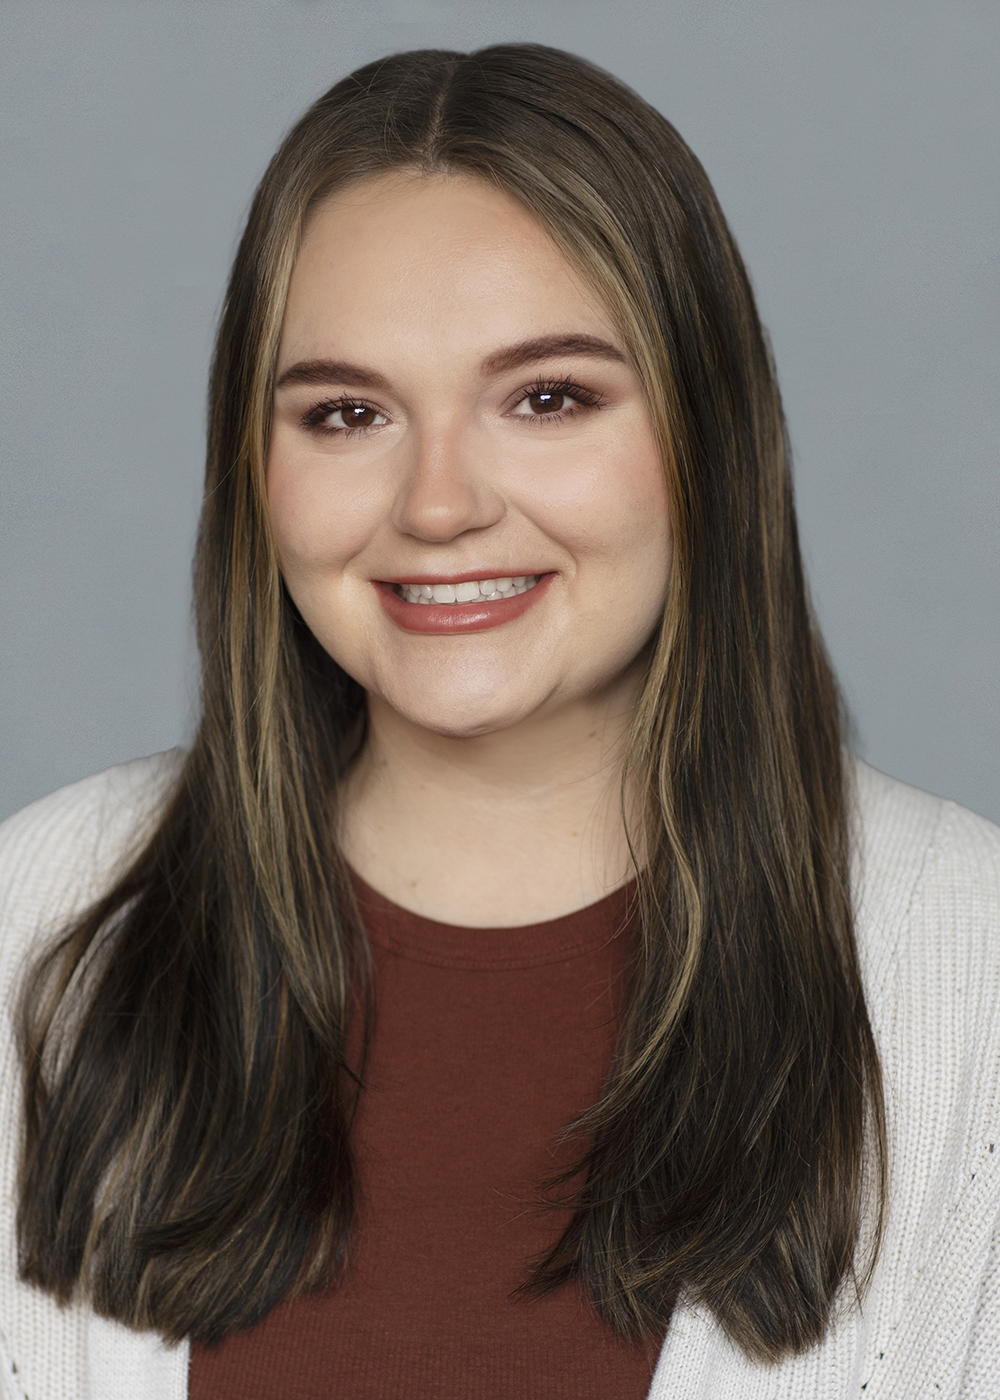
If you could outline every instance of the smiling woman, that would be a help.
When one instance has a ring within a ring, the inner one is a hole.
[[[115,769],[34,804],[0,833],[4,987],[17,996],[17,1040],[2,1071],[7,1221],[19,1262],[0,1276],[2,1382],[17,1396],[321,1397],[795,1397],[890,1396],[986,1394],[1000,1291],[991,1235],[1000,1207],[994,1102],[1000,1049],[1000,834],[986,822],[878,775],[843,752],[837,691],[811,616],[802,572],[779,395],[746,273],[703,170],[665,119],[606,74],[557,50],[511,44],[476,53],[403,53],[352,74],[306,112],[264,175],[233,269],[213,366],[208,464],[196,580],[204,714],[192,749]]]
[[[382,892],[431,918],[490,927],[554,917],[598,900],[632,873],[607,759],[642,686],[641,655],[663,613],[670,561],[670,530],[662,460],[642,384],[605,309],[537,220],[507,193],[466,176],[404,172],[369,178],[324,201],[310,217],[291,279],[279,347],[274,419],[266,466],[269,515],[285,586],[313,637],[366,692],[370,742],[345,787],[343,849],[353,869]],[[564,815],[546,819],[550,841],[541,844],[523,812],[517,818],[516,882],[489,838],[504,827],[485,780],[479,799],[461,813],[467,848],[459,864],[440,836],[455,819],[454,796],[436,772],[457,739],[484,738],[461,747],[463,767],[540,754],[573,733],[573,766],[547,776],[570,788]],[[600,862],[570,850],[571,841],[593,843],[596,812],[601,813]],[[413,787],[414,746],[425,755],[427,787]]]

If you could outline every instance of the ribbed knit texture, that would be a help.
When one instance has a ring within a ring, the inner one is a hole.
[[[823,1344],[772,1369],[752,1365],[722,1337],[713,1319],[681,1298],[673,1314],[650,1392],[650,1400],[837,1400],[856,1395],[911,1400],[1000,1400],[1000,1263],[996,1242],[1000,1204],[1000,830],[982,819],[858,764],[857,910],[867,995],[886,1078],[892,1169],[889,1228],[873,1285],[862,1311],[845,1305]],[[37,802],[0,826],[0,996],[9,1005],[20,970],[48,933],[107,886],[152,819],[181,757],[175,752],[112,769]],[[155,1335],[131,1333],[78,1305],[62,1310],[48,1297],[16,1282],[13,1235],[20,1083],[8,1024],[0,1041],[0,1395],[13,1400],[182,1400],[187,1391],[188,1347],[165,1348]]]

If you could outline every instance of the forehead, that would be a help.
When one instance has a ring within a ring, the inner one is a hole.
[[[286,310],[282,358],[326,351],[330,338],[352,337],[364,343],[406,340],[414,350],[447,343],[480,354],[495,345],[555,331],[573,331],[617,339],[605,307],[534,215],[515,198],[475,177],[397,172],[356,182],[324,202],[309,218],[292,277]]]

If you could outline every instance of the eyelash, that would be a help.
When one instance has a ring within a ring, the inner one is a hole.
[[[532,396],[540,394],[560,394],[574,401],[573,406],[550,414],[525,414],[516,416],[542,427],[547,423],[560,423],[582,411],[603,406],[603,396],[568,379],[539,381],[523,388],[513,407],[517,407]],[[318,403],[303,414],[300,422],[305,429],[327,436],[352,437],[372,431],[376,425],[365,427],[330,427],[323,421],[338,410],[354,408],[368,408],[377,413],[383,412],[373,404],[355,397],[346,396]]]

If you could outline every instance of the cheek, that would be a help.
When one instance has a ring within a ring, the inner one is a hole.
[[[658,448],[650,430],[642,428],[632,432],[608,434],[607,440],[592,443],[586,452],[570,452],[551,464],[534,502],[535,519],[576,557],[601,563],[613,572],[625,574],[652,569],[658,578],[664,579],[670,556],[671,532],[666,485]]]
[[[339,569],[363,549],[378,523],[380,508],[367,482],[346,480],[331,459],[318,454],[298,454],[282,451],[280,439],[269,452],[266,476],[267,500],[272,531],[289,588],[298,580]]]

